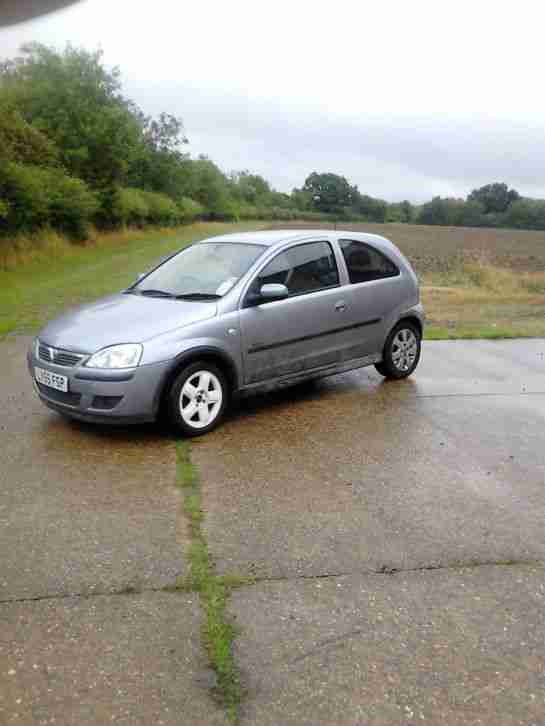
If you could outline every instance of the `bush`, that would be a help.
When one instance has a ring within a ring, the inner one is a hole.
[[[10,161],[41,166],[58,166],[58,151],[52,141],[36,128],[27,123],[17,111],[1,106],[4,101],[3,98],[0,102],[0,157]]]
[[[86,235],[87,227],[98,207],[97,198],[81,180],[70,177],[58,168],[46,168],[4,161],[0,166],[0,233],[9,234],[28,233],[42,227],[50,226],[75,239],[83,239]]]
[[[39,167],[10,162],[1,162],[0,167],[0,197],[7,212],[0,221],[0,233],[12,233],[27,232],[49,223],[49,207],[48,192],[46,180],[47,172]]]
[[[147,223],[150,211],[148,202],[144,194],[141,190],[133,188],[119,188],[115,190],[113,201],[111,207],[111,218],[115,225],[142,227]]]
[[[204,207],[199,203],[188,197],[183,197],[177,204],[180,221],[185,224],[188,224],[201,217],[204,213]]]
[[[70,238],[76,240],[83,240],[88,237],[90,224],[99,206],[97,197],[82,180],[67,175],[58,170],[48,172],[49,180],[49,224],[55,229],[65,234]]]
[[[172,226],[180,221],[180,217],[179,210],[175,202],[170,198],[164,194],[146,191],[140,191],[140,193],[146,201],[148,205],[148,214],[147,221],[151,224],[163,226]]]
[[[541,200],[523,198],[516,201],[511,204],[502,221],[505,226],[526,229],[541,230],[545,229],[545,201]]]

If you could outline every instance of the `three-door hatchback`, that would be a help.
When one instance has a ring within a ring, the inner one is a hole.
[[[69,417],[98,422],[124,423],[154,420],[163,409],[180,432],[190,436],[204,434],[219,424],[234,394],[311,379],[373,364],[384,377],[401,380],[412,373],[419,361],[424,317],[415,274],[408,262],[391,241],[376,235],[338,231],[275,231],[227,234],[197,242],[165,260],[124,291],[72,310],[46,325],[35,340],[28,354],[29,369],[38,395],[46,405]]]

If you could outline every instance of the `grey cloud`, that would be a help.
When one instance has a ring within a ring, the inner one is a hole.
[[[545,136],[543,127],[534,123],[482,117],[457,118],[441,114],[427,116],[392,114],[358,114],[353,116],[330,112],[326,106],[311,108],[295,108],[274,102],[229,95],[221,91],[207,92],[188,86],[170,87],[159,84],[151,88],[131,81],[126,89],[148,113],[168,110],[183,117],[190,142],[190,150],[196,153],[207,153],[225,170],[248,168],[268,177],[278,189],[285,191],[302,184],[306,175],[312,171],[332,171],[345,175],[365,193],[393,200],[408,198],[414,201],[423,201],[435,194],[464,196],[474,187],[493,181],[504,181],[528,196],[545,197],[544,171]]]

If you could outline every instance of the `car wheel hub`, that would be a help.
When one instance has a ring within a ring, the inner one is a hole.
[[[201,370],[188,377],[181,390],[179,400],[179,408],[182,418],[187,425],[196,429],[203,428],[211,424],[217,417],[221,410],[223,398],[223,389],[217,376],[208,370]]]
[[[414,332],[410,329],[400,329],[393,338],[392,344],[391,355],[393,363],[397,369],[404,372],[410,369],[415,362],[418,351],[418,341]]]

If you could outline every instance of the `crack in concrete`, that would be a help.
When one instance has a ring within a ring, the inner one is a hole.
[[[470,560],[449,564],[432,563],[406,568],[384,565],[376,569],[369,569],[362,571],[339,572],[310,575],[282,576],[273,576],[267,577],[251,576],[246,580],[237,576],[224,575],[216,576],[220,581],[225,579],[229,588],[234,589],[253,586],[261,583],[274,582],[290,582],[300,580],[310,580],[331,579],[356,575],[385,575],[389,576],[407,573],[443,570],[452,571],[485,567],[545,566],[545,561],[539,560],[485,560],[481,561]],[[96,597],[138,595],[149,593],[166,592],[198,592],[198,587],[193,587],[184,580],[183,585],[177,584],[140,588],[129,586],[116,590],[99,590],[69,593],[57,593],[15,598],[0,599],[0,605],[8,604],[70,599],[90,599]]]
[[[450,564],[430,563],[407,568],[384,565],[376,569],[367,569],[363,571],[340,572],[312,575],[280,576],[261,577],[254,576],[251,583],[243,583],[240,587],[253,585],[264,582],[290,582],[300,580],[312,580],[337,578],[355,575],[385,575],[389,576],[406,573],[442,570],[453,571],[483,567],[498,566],[506,567],[523,566],[540,566],[545,567],[545,561],[539,560],[524,560],[472,560],[455,562]]]
[[[178,588],[177,585],[167,585],[159,587],[136,588],[128,586],[117,590],[111,590],[89,591],[70,593],[60,593],[14,598],[0,599],[0,605],[18,603],[24,603],[61,600],[70,599],[91,599],[95,597],[139,595],[147,593],[168,592],[182,592],[182,588]]]

